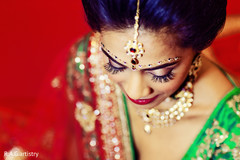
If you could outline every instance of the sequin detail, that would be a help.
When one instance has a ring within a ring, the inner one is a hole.
[[[101,136],[103,143],[103,148],[105,151],[105,159],[130,159],[130,155],[131,155],[129,147],[129,135],[122,132],[125,131],[128,133],[127,127],[121,122],[124,122],[125,115],[121,116],[121,109],[123,109],[122,99],[122,95],[120,89],[117,89],[115,85],[110,80],[108,76],[103,67],[105,65],[100,60],[102,55],[97,52],[92,52],[88,59],[91,66],[90,74],[91,72],[91,78],[94,79],[94,90],[96,94],[96,109],[101,113],[98,117],[98,119],[101,124]],[[95,36],[91,37],[90,42],[91,40],[91,46],[90,50],[97,50],[99,47],[99,36],[95,35]],[[116,148],[118,152],[115,152]]]
[[[227,102],[227,104],[228,104],[230,108],[232,108],[235,113],[240,117],[240,110],[239,112],[240,108],[240,94],[238,95],[234,95],[232,99]]]
[[[90,132],[94,130],[95,128],[96,115],[95,115],[93,110],[91,106],[83,102],[77,102],[76,104],[75,113],[75,117],[76,119],[85,131],[86,132]]]

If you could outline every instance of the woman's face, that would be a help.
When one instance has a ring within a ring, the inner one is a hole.
[[[105,67],[108,72],[110,79],[119,85],[131,104],[132,105],[139,108],[151,108],[156,107],[163,101],[177,90],[183,82],[188,74],[195,52],[190,48],[182,48],[177,46],[173,35],[166,34],[161,32],[157,33],[141,30],[138,39],[138,41],[142,43],[145,50],[143,57],[139,58],[139,65],[147,65],[147,67],[143,67],[140,69],[133,71],[131,67],[131,56],[126,54],[124,47],[128,40],[133,40],[134,33],[133,29],[125,29],[127,30],[115,31],[103,31],[101,34],[101,41],[110,52],[109,54],[103,50]],[[155,64],[160,61],[166,60],[177,57],[181,57],[177,62],[170,62],[164,65],[159,64],[149,67],[148,64]]]

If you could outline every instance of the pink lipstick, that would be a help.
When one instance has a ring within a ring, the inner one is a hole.
[[[129,99],[134,103],[140,105],[145,105],[150,103],[154,101],[158,96],[152,97],[154,98],[146,99],[133,99],[128,96]]]

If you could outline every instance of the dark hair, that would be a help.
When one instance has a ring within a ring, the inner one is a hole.
[[[183,47],[191,47],[197,51],[201,51],[210,45],[225,23],[226,15],[226,10],[227,0],[140,0],[140,27],[154,31],[159,31],[164,28],[167,28],[167,32],[176,35],[180,43],[179,45]],[[137,0],[82,0],[88,23],[93,30],[101,32],[103,30],[116,30],[133,27],[135,21],[134,17],[136,13]]]

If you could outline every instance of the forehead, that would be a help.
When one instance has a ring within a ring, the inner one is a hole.
[[[141,58],[139,59],[139,63],[143,65],[147,65],[152,63],[156,63],[158,61],[176,57],[183,57],[189,49],[179,47],[176,43],[177,40],[174,35],[165,33],[166,32],[153,32],[144,30],[140,30],[139,32],[138,41],[139,42],[143,43],[143,46],[145,50],[145,52]],[[124,60],[125,61],[130,61],[131,59],[130,55],[126,55],[126,51],[125,51],[124,47],[128,41],[129,40],[133,40],[134,32],[134,31],[131,27],[131,29],[120,30],[114,31],[103,31],[101,34],[101,41],[104,45],[109,51],[120,59]]]

